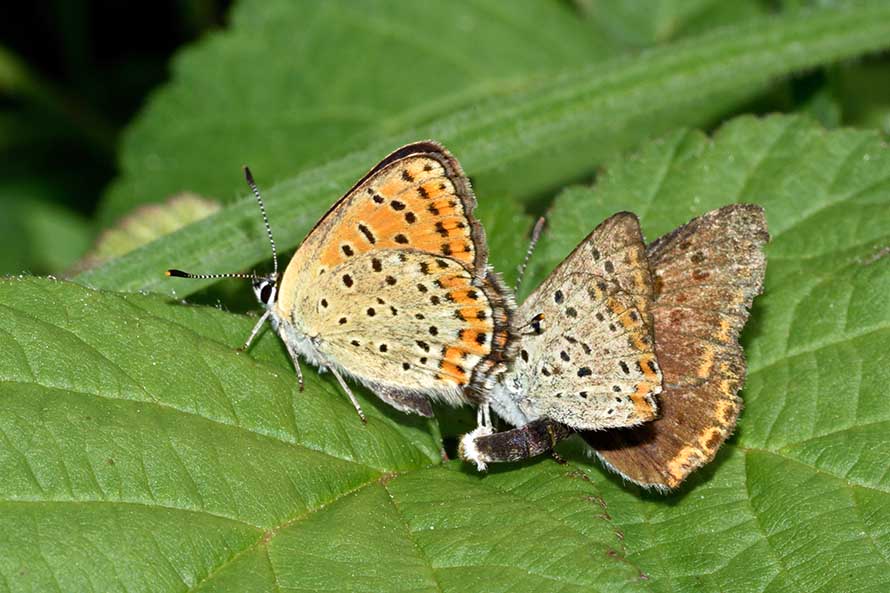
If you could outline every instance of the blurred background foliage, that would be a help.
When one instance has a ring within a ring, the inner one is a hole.
[[[410,11],[411,2],[307,3],[299,11],[286,4],[190,0],[130,4],[76,0],[8,5],[9,17],[0,21],[0,137],[4,156],[0,165],[0,273],[62,274],[75,268],[103,231],[140,204],[163,202],[180,191],[191,190],[226,202],[240,195],[236,166],[248,158],[272,173],[263,178],[266,186],[367,143],[371,137],[421,125],[437,114],[464,107],[495,89],[533,84],[536,74],[629,55],[759,16],[844,2],[793,0],[752,0],[730,3],[707,0],[662,0],[638,3],[619,0],[568,0],[512,5],[513,10],[539,10],[542,22],[560,20],[546,49],[538,46],[546,36],[530,35],[528,48],[507,43],[521,22],[509,20],[509,10],[456,10],[458,21],[439,28],[437,40],[453,61],[444,72],[419,76],[404,75],[405,60],[393,59],[388,72],[384,52],[371,50],[366,39],[350,48],[354,29],[373,31],[383,43],[387,41],[386,14],[395,7]],[[780,81],[732,106],[712,126],[735,113],[805,112],[830,128],[848,124],[890,132],[890,57],[881,54],[828,66]],[[226,73],[237,73],[220,97],[174,97],[184,84],[163,86],[179,67],[183,77],[194,76],[187,57],[171,61],[177,50],[189,44],[238,49],[230,33],[215,34],[239,20],[245,58],[233,57]],[[219,128],[200,141],[177,143],[175,125],[159,126],[183,108],[183,118],[208,117],[201,125],[214,127],[213,113],[220,113]],[[168,147],[157,174],[132,155],[145,156],[145,145]],[[250,62],[277,47],[299,47],[306,51],[274,63]],[[203,142],[209,164],[201,170],[175,152],[178,143],[186,155]],[[241,130],[242,120],[224,130],[228,112],[243,111],[256,129]],[[541,211],[559,188],[553,188],[525,208]],[[256,90],[252,83],[268,85],[268,79],[280,79],[279,88]],[[475,35],[483,18],[498,24],[485,23],[485,37]],[[292,38],[299,18],[304,22],[299,40]],[[193,179],[193,187],[175,186],[182,177]],[[368,21],[357,28],[353,19],[364,14]],[[202,101],[211,101],[205,113],[198,113]],[[306,72],[305,81],[285,75]],[[446,90],[460,86],[462,93],[452,96]],[[194,170],[176,172],[177,162]],[[341,27],[330,25],[345,14]],[[449,18],[445,9],[435,18]],[[406,48],[418,42],[403,39]]]
[[[0,273],[61,274],[87,251],[100,228],[93,220],[104,189],[117,173],[117,152],[121,134],[152,91],[169,77],[169,58],[180,47],[223,25],[230,2],[215,0],[164,0],[148,3],[124,3],[83,0],[49,0],[44,2],[7,4],[0,27],[0,148],[5,156],[0,163]]]

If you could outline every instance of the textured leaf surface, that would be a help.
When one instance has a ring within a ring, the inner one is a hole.
[[[741,0],[728,9],[713,0],[693,3],[659,0],[657,9],[622,10],[620,1],[594,10],[565,3],[516,0],[507,4],[474,0],[419,4],[410,0],[326,1],[243,0],[235,5],[229,30],[183,53],[175,63],[175,81],[159,93],[129,132],[124,148],[123,176],[108,195],[105,205],[106,219],[123,215],[135,204],[157,200],[184,190],[225,198],[244,193],[236,173],[246,161],[271,184],[292,178],[297,172],[382,138],[402,134],[458,111],[475,110],[479,102],[545,83],[561,73],[582,68],[642,47],[680,37],[690,25],[704,21],[709,29],[763,13],[760,0]]]
[[[26,278],[0,282],[0,346],[7,355],[0,378],[0,559],[0,591],[45,591],[314,590],[340,587],[350,590],[489,590],[490,576],[542,584],[562,580],[561,567],[572,568],[582,588],[606,578],[609,590],[636,577],[620,564],[582,570],[576,563],[604,551],[612,532],[598,522],[575,524],[591,510],[582,481],[567,487],[560,482],[561,468],[546,475],[510,473],[484,483],[454,469],[428,469],[441,459],[435,426],[366,401],[371,421],[363,428],[345,398],[326,381],[309,372],[305,393],[297,393],[293,372],[273,336],[266,335],[249,357],[232,350],[249,329],[249,320],[207,308],[185,307],[150,297],[97,292],[68,283]],[[534,556],[542,531],[553,531],[551,542],[569,556],[556,565],[544,557],[528,566],[515,555],[519,548]],[[555,508],[519,530],[510,525],[512,515],[527,513],[542,502]],[[496,541],[509,537],[512,546],[500,547]]]
[[[757,0],[748,0],[736,2],[723,2],[719,0],[655,0],[643,3],[618,0],[573,0],[579,11],[597,30],[605,31],[623,43],[633,46],[645,46],[656,43],[663,43],[690,33],[727,25],[736,24],[745,19],[767,14],[768,4]]]
[[[297,392],[292,369],[273,335],[265,334],[249,355],[235,353],[253,320],[202,307],[189,307],[157,297],[93,291],[73,284],[37,279],[8,279],[0,282],[0,476],[0,591],[458,591],[462,592],[715,591],[875,591],[887,588],[890,551],[890,409],[887,405],[890,263],[890,151],[875,133],[824,130],[797,117],[743,118],[723,127],[712,141],[698,132],[677,132],[612,165],[597,187],[569,189],[558,199],[534,261],[538,279],[603,217],[621,208],[638,211],[648,236],[654,237],[709,209],[731,201],[756,201],[766,207],[772,235],[765,295],[758,299],[745,340],[750,368],[740,429],[714,462],[669,498],[648,494],[622,484],[569,445],[566,466],[544,459],[479,475],[453,461],[442,466],[435,424],[411,419],[364,399],[371,420],[365,428],[329,379],[308,371],[306,392]]]
[[[618,149],[677,126],[704,124],[766,87],[771,80],[814,66],[886,47],[890,38],[890,4],[878,2],[751,21],[626,58],[591,65],[568,59],[557,71],[520,77],[521,84],[461,85],[460,97],[447,105],[433,101],[429,113],[375,130],[369,136],[338,144],[342,156],[314,161],[301,170],[297,146],[306,141],[302,154],[330,154],[320,133],[304,133],[273,142],[270,135],[251,131],[266,119],[293,116],[293,110],[280,114],[269,98],[287,96],[287,82],[300,83],[292,74],[273,81],[251,79],[277,66],[280,55],[299,56],[302,51],[280,52],[261,60],[251,51],[277,38],[263,39],[245,8],[244,29],[216,37],[181,57],[176,83],[161,94],[130,137],[123,160],[126,173],[110,194],[127,206],[144,199],[156,200],[186,189],[209,196],[245,195],[237,163],[258,161],[253,171],[266,188],[268,207],[282,248],[292,248],[338,195],[392,148],[417,138],[434,137],[450,146],[473,179],[482,202],[530,200],[571,180],[592,175],[598,162]],[[268,248],[253,201],[247,197],[196,224],[81,276],[81,280],[95,286],[118,290],[172,291],[160,273],[167,267],[221,271],[245,269],[268,258]],[[577,35],[571,25],[556,38],[535,20],[521,27],[520,11],[499,18],[462,4],[453,18],[465,11],[470,23],[501,24],[508,17],[515,47],[549,45],[560,49]],[[413,15],[407,25],[396,19],[387,29],[416,44],[411,33],[418,21]],[[320,26],[312,35],[287,31],[287,40],[309,40],[326,28],[300,14],[301,27]],[[212,101],[247,101],[245,108],[218,110],[206,109]],[[231,61],[250,71],[231,79],[217,71]],[[491,247],[494,254],[522,249],[504,237]],[[210,117],[214,136],[207,139],[191,128]],[[257,11],[275,32],[277,12],[271,8]],[[267,166],[251,146],[271,146],[261,154],[277,156]],[[201,281],[177,286],[180,296],[201,288]],[[379,54],[381,43],[391,57],[391,44],[377,42],[367,59]],[[355,92],[381,92],[376,85],[366,85]],[[219,129],[217,117],[231,118],[232,124]],[[402,76],[413,69],[401,64],[396,71]],[[164,137],[181,129],[188,130],[173,139]],[[361,71],[349,62],[349,73]],[[271,67],[255,68],[259,60]]]

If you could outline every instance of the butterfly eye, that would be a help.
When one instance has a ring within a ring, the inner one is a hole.
[[[260,291],[260,299],[263,304],[269,304],[272,298],[274,289],[272,284],[266,282],[262,287]]]

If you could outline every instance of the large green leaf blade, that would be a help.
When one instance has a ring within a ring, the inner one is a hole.
[[[561,580],[560,568],[598,559],[616,535],[601,523],[585,524],[599,503],[587,498],[588,482],[576,479],[565,492],[560,469],[529,484],[521,473],[509,473],[483,484],[477,475],[422,469],[436,463],[439,454],[432,430],[421,434],[418,423],[393,412],[387,417],[367,401],[370,423],[363,427],[341,395],[308,372],[306,392],[297,392],[292,369],[271,336],[263,336],[252,357],[232,351],[232,337],[249,328],[251,321],[212,309],[171,304],[156,297],[98,292],[65,282],[28,278],[0,282],[0,345],[9,354],[0,383],[0,469],[5,477],[0,488],[0,572],[13,590],[55,590],[204,591],[342,588],[352,590],[488,590],[488,573],[505,582],[526,575],[527,585]],[[556,529],[549,541],[570,553],[558,566],[541,556],[537,567],[523,566],[513,547],[493,548],[492,533],[511,534],[510,518],[532,511],[538,504],[551,507],[550,515],[535,520],[512,540],[532,555],[540,552],[541,529]],[[592,572],[576,566],[568,590],[580,590],[600,577],[620,584],[640,580],[621,563]]]
[[[125,173],[107,196],[104,218],[120,217],[136,204],[155,201],[184,189],[225,199],[244,187],[233,182],[241,165],[248,162],[270,184],[291,178],[297,171],[325,162],[380,137],[410,129],[489,97],[531,84],[537,75],[592,63],[616,54],[619,46],[590,31],[565,4],[523,0],[506,5],[463,1],[445,4],[382,0],[359,3],[340,0],[325,2],[251,1],[235,3],[229,30],[181,53],[174,62],[174,82],[161,90],[127,133],[122,164]]]
[[[2,523],[0,573],[5,576],[3,591],[135,591],[142,592],[182,590],[193,585],[204,574],[262,537],[262,531],[239,521],[199,513],[128,503],[96,502],[76,502],[38,501],[13,501],[0,504]]]
[[[423,467],[441,459],[432,424],[409,419],[368,401],[369,426],[363,426],[339,391],[310,373],[305,393],[297,392],[294,372],[271,335],[257,344],[257,358],[235,352],[229,336],[248,331],[251,321],[211,309],[176,306],[152,297],[95,292],[71,283],[25,278],[0,281],[0,340],[5,357],[0,384],[0,471],[3,475],[0,568],[15,589],[47,590],[55,580],[59,590],[174,590],[184,584],[192,588],[237,555],[244,555],[285,526],[390,472]]]
[[[497,471],[485,476],[448,471],[456,468],[440,468],[410,474],[392,481],[387,487],[420,548],[429,559],[444,590],[477,591],[644,591],[648,576],[624,558],[620,533],[612,523],[598,490],[582,472],[552,464],[516,471]]]
[[[649,28],[671,29],[673,39],[688,21],[705,20],[701,32],[766,13],[758,0],[742,0],[724,14],[705,6],[678,6],[660,1],[658,10],[620,11],[611,6],[606,20],[578,18],[584,12],[565,3],[518,0],[505,5],[462,0],[442,5],[397,0],[309,2],[260,2],[245,0],[235,5],[229,30],[181,53],[174,63],[174,81],[159,92],[127,134],[123,155],[124,176],[110,190],[103,209],[106,220],[122,215],[135,204],[156,200],[186,188],[206,195],[226,198],[243,189],[223,172],[236,170],[245,162],[264,172],[270,183],[292,178],[297,172],[387,137],[401,136],[456,112],[477,110],[478,105],[523,89],[546,88],[558,74],[598,63],[664,41],[663,35],[652,37]],[[659,25],[648,22],[656,14]]]

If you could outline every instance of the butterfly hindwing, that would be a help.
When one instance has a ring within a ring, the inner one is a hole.
[[[635,425],[653,418],[656,410],[654,395],[660,391],[661,375],[655,358],[649,318],[651,283],[638,221],[633,214],[621,213],[608,219],[596,228],[523,304],[517,313],[519,340],[519,353],[513,370],[519,378],[529,416],[545,416],[565,423],[577,429],[597,429]]]
[[[374,390],[376,395],[382,400],[398,410],[404,412],[417,414],[426,417],[434,417],[431,400],[423,395],[405,391],[388,388],[380,386],[375,386]]]
[[[422,393],[456,404],[473,394],[463,392],[478,378],[479,366],[504,349],[507,339],[507,312],[503,303],[495,299],[501,288],[487,281],[477,288],[469,269],[457,261],[412,250],[381,250],[359,254],[334,268],[316,281],[314,290],[306,293],[300,305],[305,321],[322,336],[321,346],[340,366],[386,399],[383,393]]]

